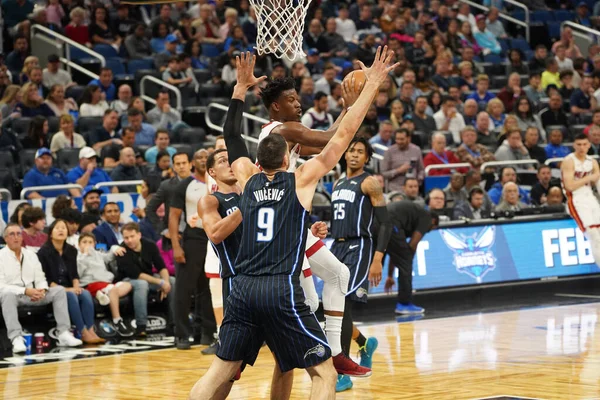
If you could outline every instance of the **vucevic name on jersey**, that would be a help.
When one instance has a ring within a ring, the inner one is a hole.
[[[236,273],[246,275],[258,276],[263,275],[280,275],[299,274],[303,262],[309,215],[297,198],[295,190],[295,174],[286,172],[277,172],[271,182],[264,173],[253,175],[248,181],[240,198],[240,207],[243,217],[243,230],[240,248],[236,261]]]
[[[366,172],[356,177],[350,178],[343,178],[338,181],[332,193],[332,211],[331,234],[334,239],[345,239],[363,237],[372,237],[373,215],[373,208],[370,199],[361,191],[361,184],[370,174]]]
[[[234,263],[237,256],[242,235],[242,226],[241,224],[224,240],[218,244],[211,243],[220,261],[220,278],[225,279],[235,275],[235,265]],[[239,208],[239,204],[240,196],[236,193],[232,193],[224,194],[220,192],[214,192],[212,195],[216,197],[219,202],[218,212],[222,218],[225,218],[231,214]]]

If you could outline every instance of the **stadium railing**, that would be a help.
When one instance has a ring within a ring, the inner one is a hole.
[[[492,161],[483,163],[480,168],[480,172],[483,173],[486,168],[493,167],[498,167],[518,165],[534,165],[536,168],[539,164],[539,160],[532,159],[530,160],[520,160],[498,161]]]
[[[143,180],[131,180],[129,181],[120,181],[102,182],[97,184],[92,187],[95,189],[100,189],[104,187],[108,187],[129,186],[135,186],[143,184]]]
[[[33,38],[36,32],[36,31],[43,32],[44,35],[48,36],[57,41],[57,47],[61,48],[64,42],[65,57],[59,57],[61,62],[65,64],[70,75],[72,73],[71,68],[75,69],[93,79],[99,79],[98,75],[81,66],[73,61],[71,55],[71,46],[99,60],[102,67],[106,66],[106,61],[104,56],[74,41],[63,35],[61,35],[43,26],[34,23],[31,28],[31,34]]]
[[[429,177],[429,173],[431,170],[444,169],[449,169],[451,170],[461,168],[467,168],[471,169],[472,165],[469,163],[451,163],[447,164],[440,164],[430,165],[425,168],[425,175]]]
[[[0,194],[2,194],[2,196],[0,196],[0,198],[2,201],[6,201],[8,202],[12,200],[12,194],[10,191],[10,190],[4,188],[0,188]]]
[[[182,98],[181,91],[176,87],[151,75],[146,75],[141,78],[140,83],[140,96],[143,100],[155,105],[157,101],[151,97],[146,95],[145,85],[144,84],[149,81],[163,87],[168,90],[174,92],[176,97],[176,107],[179,111],[183,110],[182,102]]]
[[[510,4],[516,7],[520,8],[524,10],[524,17],[525,21],[522,21],[502,12],[499,13],[499,18],[503,19],[507,21],[511,22],[524,28],[527,42],[530,42],[530,13],[528,8],[523,4],[513,0],[504,0],[504,3]],[[483,11],[487,13],[490,9],[487,7],[469,0],[459,0],[460,2],[465,3],[472,7]]]
[[[561,33],[567,27],[571,28],[574,36],[578,38],[586,41],[588,47],[593,44],[600,42],[600,31],[585,26],[571,21],[563,21],[560,26]],[[587,54],[587,48],[581,50],[585,54]],[[591,37],[591,36],[595,36],[595,40]]]
[[[65,184],[61,185],[39,186],[35,186],[24,188],[20,193],[20,199],[26,200],[26,194],[30,192],[40,192],[53,190],[70,189],[78,189],[83,191],[83,186],[76,184]]]
[[[563,161],[565,157],[553,157],[555,158],[550,158],[545,160],[544,164],[546,165],[550,165],[550,164]],[[591,155],[590,157],[595,159],[599,159],[600,157],[597,155]]]

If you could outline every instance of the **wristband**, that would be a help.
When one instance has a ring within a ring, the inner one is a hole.
[[[160,287],[164,287],[163,286],[165,282],[162,278],[160,281]]]

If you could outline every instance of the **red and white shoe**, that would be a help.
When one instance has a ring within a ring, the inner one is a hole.
[[[372,372],[370,368],[363,367],[358,364],[351,359],[347,357],[344,353],[341,353],[336,356],[332,358],[336,371],[340,374],[346,375],[354,377],[368,377],[372,375]]]

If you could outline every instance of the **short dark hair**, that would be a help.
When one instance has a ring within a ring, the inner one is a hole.
[[[564,70],[559,73],[559,79],[561,80],[566,77],[572,77],[574,76],[574,72],[571,70]]]
[[[285,156],[287,153],[288,145],[285,139],[280,134],[270,134],[260,142],[257,152],[257,160],[261,167],[266,170],[275,170],[281,167]]]
[[[469,198],[473,198],[471,197],[475,194],[479,194],[483,195],[485,194],[484,190],[480,187],[478,186],[474,186],[474,187],[470,189],[468,195],[469,193]]]
[[[369,142],[367,138],[363,136],[355,136],[350,143],[346,151],[348,151],[352,148],[358,143],[362,143],[365,147],[367,156],[367,163],[369,163],[372,157],[373,153],[373,149]]]
[[[39,207],[31,207],[26,209],[25,209],[22,215],[22,223],[24,228],[29,228],[33,224],[34,224],[40,220],[45,219],[46,215],[43,209]]]
[[[225,149],[219,149],[210,154],[207,159],[206,168],[207,170],[214,167],[215,161],[215,156],[219,154],[228,151]]]
[[[410,133],[408,129],[404,128],[400,128],[396,130],[395,133],[397,135],[401,133],[403,133],[407,135],[407,137],[410,137]]]
[[[19,204],[18,204],[13,213],[10,217],[9,221],[11,222],[9,223],[13,223],[18,225],[18,214],[21,209],[26,208],[30,208],[32,207],[30,203],[24,202]]]
[[[82,218],[82,213],[78,210],[71,208],[66,208],[64,209],[63,209],[59,217],[59,218],[64,220],[68,223],[75,223],[79,224],[81,222]]]
[[[162,134],[167,134],[168,137],[169,135],[169,131],[165,129],[160,129],[156,131],[154,139],[158,139],[159,135]]]
[[[444,96],[442,100],[442,104],[444,104],[448,102],[455,102],[456,100],[454,98],[447,95],[445,96]]]
[[[132,127],[128,126],[122,129],[122,136],[125,136],[126,133],[131,132],[135,135],[135,131]]]
[[[190,157],[188,153],[183,151],[179,151],[174,154],[173,155],[171,159],[173,163],[175,159],[175,157],[183,155],[185,155],[189,163],[190,161]]]
[[[104,112],[103,117],[105,117],[110,114],[113,113],[119,113],[114,109],[108,109]]]
[[[122,228],[121,229],[121,233],[123,233],[126,231],[135,231],[138,233],[140,233],[140,228],[137,222],[129,222],[125,224],[124,224]]]
[[[314,101],[318,101],[322,99],[323,97],[327,97],[327,94],[321,91],[318,91],[314,96]]]
[[[139,109],[131,107],[131,108],[128,109],[127,114],[128,117],[137,116],[141,116],[143,115],[141,111]]]
[[[277,101],[283,92],[294,89],[295,91],[295,82],[293,78],[289,77],[270,80],[267,84],[266,87],[261,90],[261,95],[264,105],[268,110],[272,104]]]
[[[118,207],[120,212],[120,208],[116,202],[107,202],[102,209],[102,214],[104,214],[108,206],[112,205],[117,206],[117,209]]]
[[[107,67],[103,67],[100,69],[100,73],[98,74],[102,74],[101,73],[106,71],[111,72],[112,75],[112,69]]]
[[[588,136],[583,133],[579,133],[581,134],[576,135],[574,139],[574,141],[581,140],[589,140]],[[23,216],[24,218],[24,213]]]
[[[544,164],[542,164],[537,170],[538,173],[542,171],[544,169],[550,169],[552,168],[548,165]]]
[[[28,41],[27,37],[25,35],[21,34],[16,34],[14,38],[14,42],[12,43],[16,43],[16,41],[20,39],[24,39]]]
[[[168,157],[170,161],[170,156],[167,150],[161,150],[158,152],[157,153],[155,162],[158,163],[159,160],[164,157]]]
[[[406,186],[407,182],[412,181],[416,181],[418,184],[418,179],[414,177],[407,177],[404,182],[403,186]]]
[[[90,238],[95,242],[96,242],[96,239],[94,234],[89,232],[83,232],[85,233],[81,233],[78,239],[78,243],[81,243],[82,239],[87,238],[85,237]]]
[[[157,94],[157,99],[161,94],[165,94],[169,96],[170,96],[170,95],[169,91],[165,89],[161,89]]]

